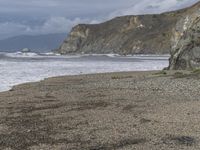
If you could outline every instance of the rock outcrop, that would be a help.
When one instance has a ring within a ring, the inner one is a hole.
[[[172,46],[171,53],[170,64],[169,69],[173,70],[194,69],[200,68],[200,8],[190,15],[185,16],[184,18],[179,21],[174,29],[174,34],[172,38]]]
[[[106,22],[99,24],[80,24],[74,27],[67,38],[63,43],[57,51],[62,54],[87,53],[99,53],[103,54],[107,53],[128,54],[160,54],[169,53],[170,49],[171,42],[170,40],[173,34],[172,30],[175,26],[178,20],[183,17],[193,12],[195,9],[200,8],[200,3],[197,4],[189,8],[171,12],[161,14],[149,15],[127,16],[118,17]]]

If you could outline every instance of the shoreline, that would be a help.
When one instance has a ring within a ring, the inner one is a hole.
[[[84,74],[84,73],[73,75],[64,75],[56,76],[52,76],[45,78],[41,79],[41,80],[26,82],[21,83],[11,86],[9,89],[0,91],[0,94],[4,92],[8,92],[13,90],[12,89],[18,86],[24,85],[25,84],[29,84],[41,82],[48,79],[55,78],[69,77],[78,76],[86,76],[95,75],[99,75],[103,74],[101,75],[109,74],[113,74],[117,73],[115,74],[131,73],[135,73],[148,72],[158,72],[163,70],[145,70],[143,71],[128,71],[114,72],[110,72],[94,73],[90,73],[86,74],[88,73]]]
[[[200,92],[199,94],[200,87],[198,83],[199,74],[183,71],[178,73],[174,71],[147,71],[137,72],[130,72],[106,73],[97,74],[55,77],[48,78],[39,82],[27,83],[16,86],[10,91],[0,93],[0,103],[1,107],[0,112],[0,149],[29,149],[33,150],[42,149],[89,149],[120,149],[124,150],[129,149],[145,149],[143,150],[153,149],[157,150],[164,149],[198,149],[200,137],[198,133],[200,129],[199,125],[200,119],[199,115],[200,100],[199,102]]]
[[[0,56],[4,58],[0,60],[0,64],[2,72],[0,80],[1,84],[0,91],[5,91],[10,89],[14,85],[29,82],[36,82],[41,80],[45,78],[58,76],[82,74],[99,73],[126,71],[155,70],[160,70],[168,65],[168,61],[166,56],[158,57],[159,56],[151,57],[140,56],[128,57],[119,57],[85,56],[79,56],[81,57],[73,56],[70,57],[66,56],[58,56],[54,57],[42,56],[43,57],[37,56],[23,57],[13,54],[6,56]]]

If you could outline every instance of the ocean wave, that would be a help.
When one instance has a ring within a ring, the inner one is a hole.
[[[117,58],[127,58],[144,59],[142,60],[149,59],[147,60],[152,59],[168,59],[169,57],[169,55],[143,55],[145,54],[139,55],[128,55],[110,54],[82,54],[66,55],[62,55],[57,53],[51,52],[42,53],[26,52],[16,52],[12,53],[0,52],[0,58],[4,57],[9,58],[77,58],[100,57]]]
[[[40,56],[36,53],[30,52],[26,53],[20,52],[9,53],[5,52],[1,52],[0,55],[6,57],[12,57],[10,58],[16,57],[14,58],[19,57],[33,57]]]
[[[23,83],[28,82],[32,82],[41,80],[48,77],[67,75],[89,74],[96,73],[115,72],[128,71],[135,71],[156,70],[160,70],[163,68],[168,66],[168,60],[164,59],[159,60],[150,58],[149,60],[144,60],[143,58],[139,59],[135,59],[134,57],[129,58],[125,57],[121,58],[121,56],[111,55],[104,55],[106,54],[101,55],[97,54],[98,55],[84,55],[62,56],[57,56],[51,53],[46,54],[28,53],[24,54],[17,52],[19,53],[0,53],[1,58],[6,56],[11,58],[0,59],[0,71],[1,69],[0,78],[1,87],[0,85],[0,91],[4,91],[10,89],[14,85]],[[22,57],[28,57],[25,59]],[[39,57],[39,59],[34,59]]]

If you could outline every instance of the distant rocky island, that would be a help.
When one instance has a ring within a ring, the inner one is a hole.
[[[99,24],[80,24],[74,27],[67,38],[64,41],[58,50],[59,53],[64,54],[89,53],[103,54],[110,53],[115,53],[124,55],[131,54],[165,54],[170,53],[171,45],[171,40],[174,34],[178,22],[179,26],[184,26],[185,21],[182,21],[185,16],[190,16],[200,8],[200,2],[190,7],[175,11],[160,14],[124,16],[115,18],[109,21]]]

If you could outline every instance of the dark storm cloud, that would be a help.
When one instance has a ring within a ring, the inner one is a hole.
[[[107,20],[116,16],[123,15],[137,14],[152,13],[158,13],[171,10],[181,8],[190,5],[199,0],[135,0],[0,0],[0,38],[3,38],[23,34],[44,34],[48,33],[69,32],[71,27],[79,23],[96,23]]]

